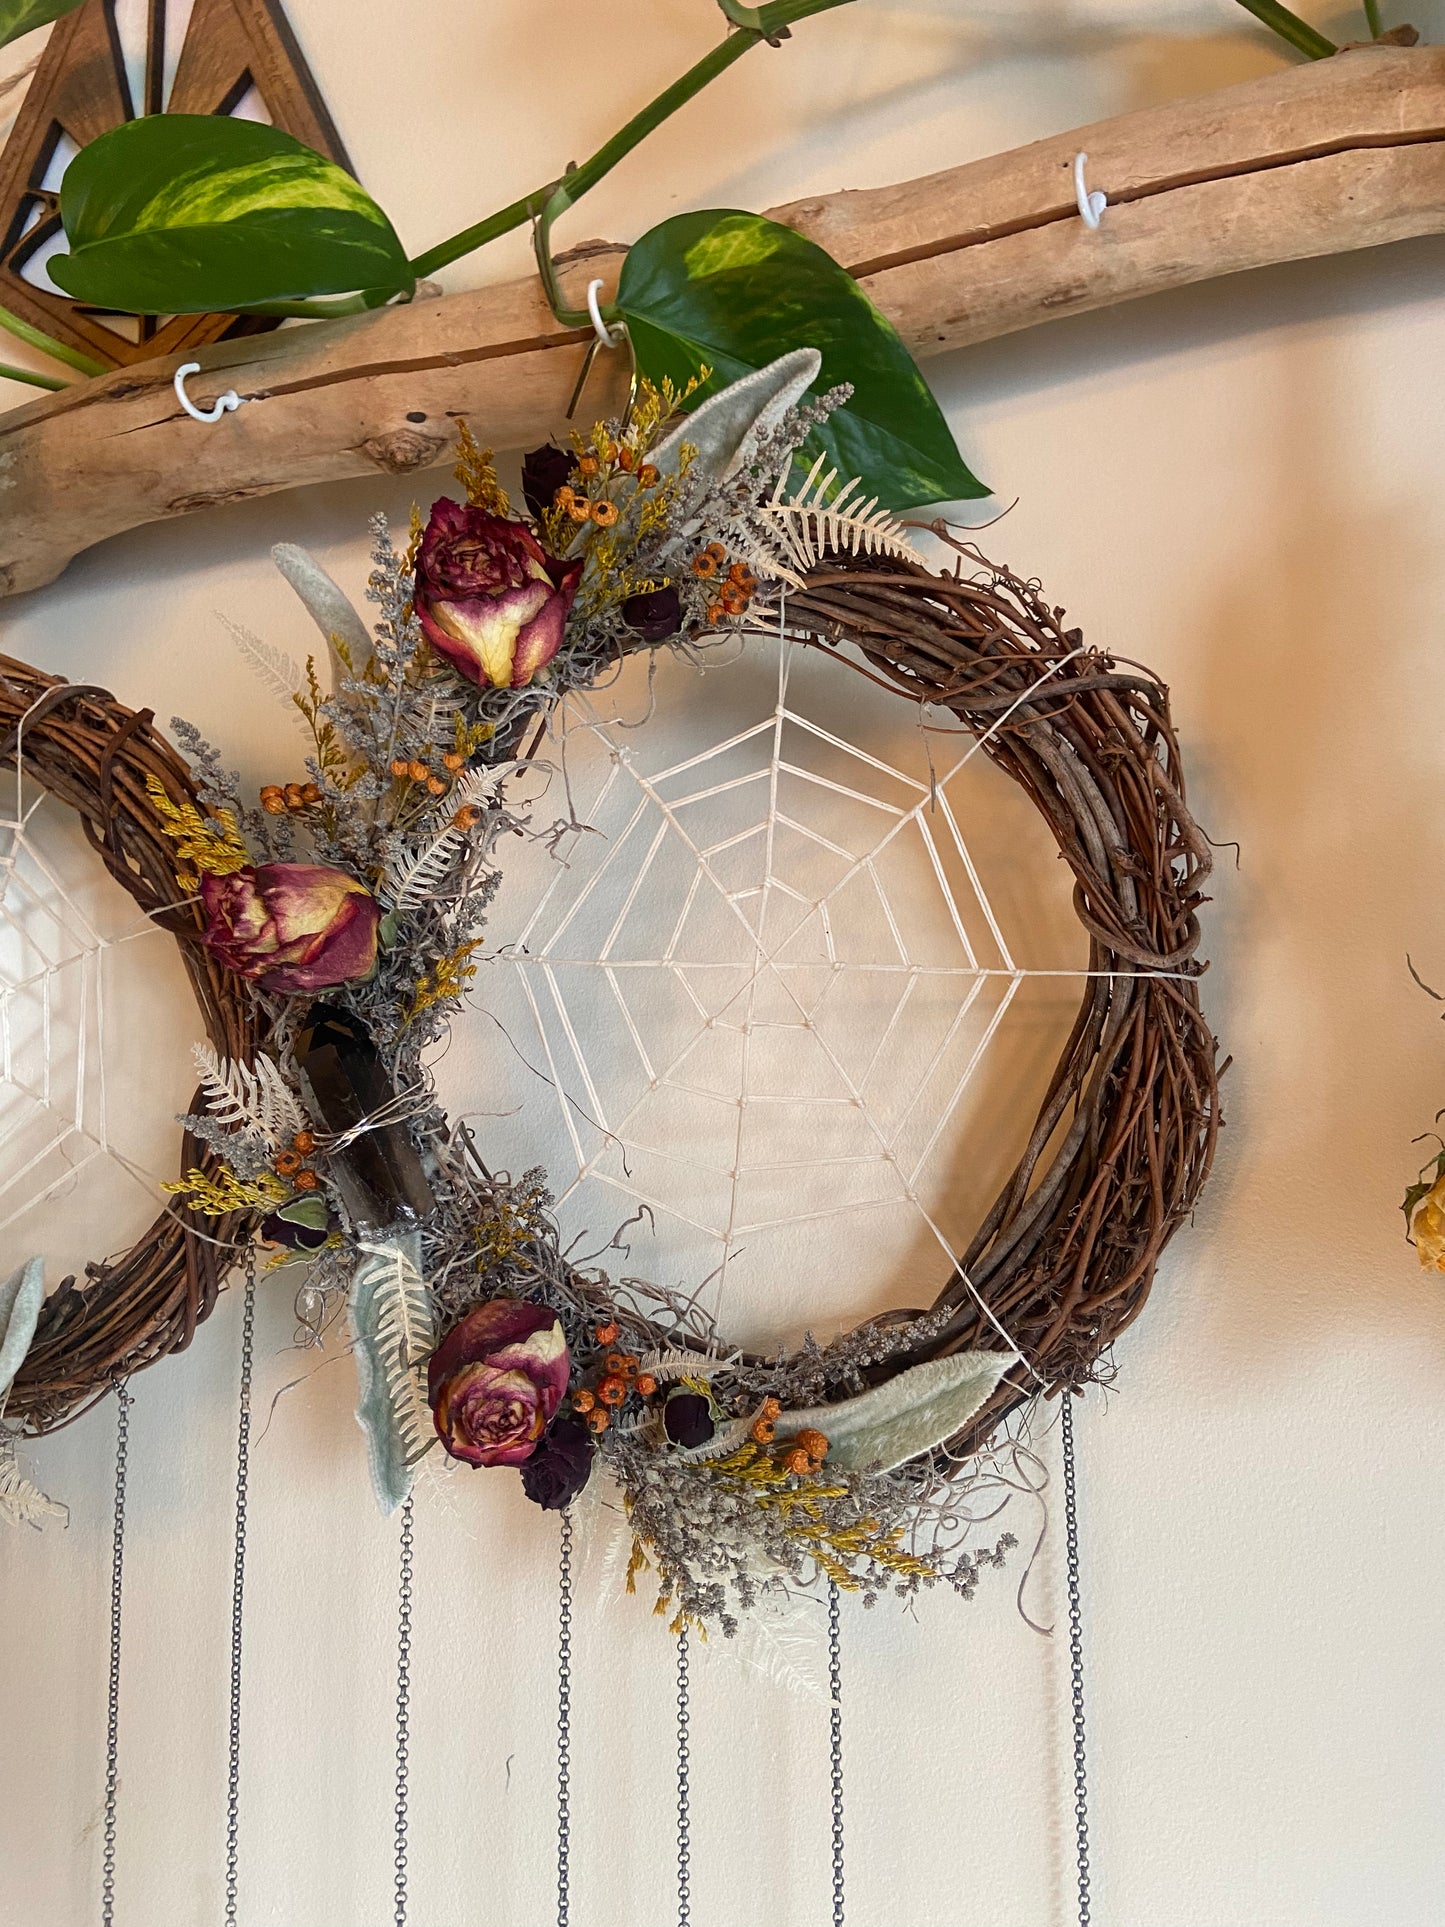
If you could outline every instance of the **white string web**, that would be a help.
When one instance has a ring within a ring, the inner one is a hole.
[[[189,1008],[192,997],[172,938],[147,919],[102,867],[68,808],[19,774],[6,774],[0,812],[0,1271],[8,1272],[37,1252],[45,1258],[48,1283],[129,1246],[157,1214],[162,1176],[174,1176],[178,1137],[175,1115],[186,1108],[191,1080],[186,1061],[187,1034],[176,1034],[176,1014]]]
[[[548,1165],[564,1231],[597,1246],[629,1215],[645,1209],[652,1228],[632,1239],[631,1269],[700,1293],[729,1338],[760,1341],[848,1324],[882,1305],[929,1303],[1018,1152],[1075,1006],[1083,941],[1033,807],[956,732],[924,739],[914,712],[777,634],[751,640],[740,664],[708,672],[665,663],[644,732],[628,727],[638,679],[569,703],[560,721],[572,805],[586,827],[563,841],[563,860],[511,867],[491,928],[516,931],[478,991],[517,1049],[487,1048],[480,1104],[475,1071],[464,1090],[492,1162]],[[1061,960],[1039,968],[1020,959],[1030,949]]]

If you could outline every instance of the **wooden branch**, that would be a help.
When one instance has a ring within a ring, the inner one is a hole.
[[[1445,49],[1369,47],[1206,96],[1140,112],[891,188],[835,193],[772,211],[848,265],[920,356],[980,341],[1043,321],[1245,269],[1445,231]],[[496,448],[524,447],[559,429],[590,335],[558,328],[530,279],[204,349],[190,392],[203,403],[233,385],[248,404],[211,427],[187,419],[171,391],[174,359],[130,367],[25,406],[0,420],[0,591],[28,590],[51,580],[77,552],[124,529],[277,490],[374,472],[405,474],[446,460],[459,414]],[[614,280],[624,250],[600,242],[574,254],[567,285],[578,301],[591,274]],[[621,358],[600,356],[581,410],[589,419],[619,405]],[[1071,165],[1086,150],[1090,183],[1110,197],[1100,228],[1091,232],[1076,211]]]

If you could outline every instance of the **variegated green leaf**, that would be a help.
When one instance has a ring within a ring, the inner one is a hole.
[[[0,47],[39,26],[52,22],[82,4],[82,0],[0,0]]]
[[[915,1366],[852,1399],[803,1411],[786,1411],[775,1424],[778,1438],[792,1438],[805,1429],[815,1429],[829,1438],[828,1465],[844,1470],[890,1470],[937,1447],[962,1429],[987,1401],[1017,1356],[1011,1353],[975,1351],[955,1354]]]
[[[70,253],[51,258],[48,272],[67,293],[96,306],[141,314],[250,310],[273,302],[341,292],[410,290],[415,280],[389,219],[347,172],[274,126],[220,116],[160,114],[124,123],[82,149],[63,175],[60,202]]]

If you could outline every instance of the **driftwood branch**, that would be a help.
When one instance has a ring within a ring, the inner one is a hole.
[[[981,341],[1048,319],[1255,267],[1445,231],[1445,49],[1370,47],[1205,96],[1126,116],[894,187],[830,194],[771,211],[848,265],[920,356]],[[173,359],[121,370],[20,408],[0,421],[0,593],[41,586],[92,543],[141,524],[300,485],[377,472],[408,473],[446,460],[457,415],[468,415],[499,449],[532,443],[559,426],[591,337],[557,326],[530,280],[205,348],[190,392],[204,403],[233,385],[248,404],[210,428],[187,419],[172,394]],[[1110,205],[1097,232],[1078,218],[1071,167],[1080,148]],[[590,274],[614,279],[625,250],[600,243],[577,252],[568,283],[578,298]],[[616,361],[594,373],[585,412],[600,413],[619,399]]]

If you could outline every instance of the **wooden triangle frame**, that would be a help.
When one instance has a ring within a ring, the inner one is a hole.
[[[134,103],[115,19],[115,0],[90,0],[56,23],[0,159],[0,304],[54,338],[110,367],[126,365],[275,325],[225,314],[141,318],[133,340],[105,322],[95,310],[25,279],[24,268],[60,229],[57,195],[43,184],[63,138],[82,146],[140,112],[230,113],[253,87],[274,124],[351,170],[346,152],[278,0],[195,0],[168,97],[164,95],[166,0],[149,0],[142,102]]]

